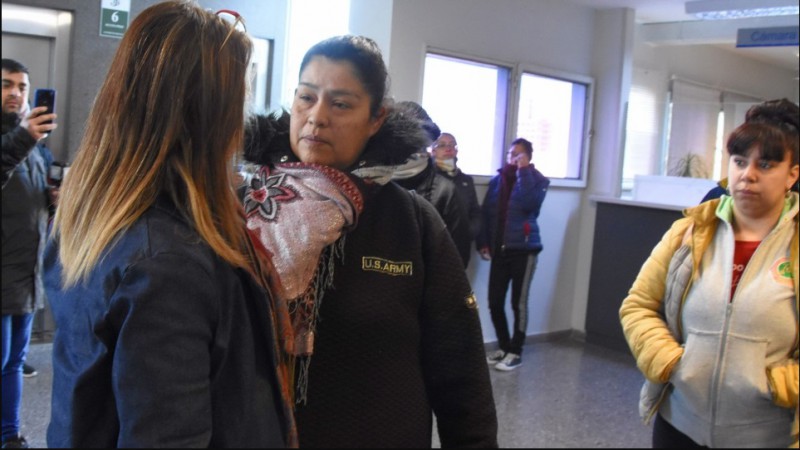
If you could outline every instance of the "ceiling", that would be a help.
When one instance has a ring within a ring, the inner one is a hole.
[[[570,0],[574,3],[600,10],[627,7],[635,10],[636,23],[643,25],[643,37],[654,45],[712,45],[761,62],[781,67],[798,73],[798,46],[735,48],[737,29],[779,26],[798,26],[798,16],[706,21],[700,21],[693,16],[685,13],[685,0]]]

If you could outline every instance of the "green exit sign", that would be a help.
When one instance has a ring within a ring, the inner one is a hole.
[[[102,0],[101,4],[100,27],[100,36],[119,38],[123,36],[128,27],[129,23],[130,0]]]

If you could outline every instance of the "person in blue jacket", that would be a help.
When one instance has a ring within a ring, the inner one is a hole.
[[[107,448],[146,447],[273,448],[298,445],[283,354],[288,337],[280,323],[280,304],[275,303],[267,282],[272,265],[269,256],[250,238],[241,205],[232,187],[232,162],[243,141],[248,67],[253,44],[245,33],[221,15],[210,12],[189,0],[156,2],[138,14],[123,37],[93,107],[71,171],[65,181],[44,256],[44,284],[57,326],[52,347],[53,373],[51,416],[47,432],[47,447]]]
[[[522,137],[512,142],[507,154],[507,163],[490,182],[482,206],[482,226],[476,242],[479,253],[484,260],[491,260],[488,296],[491,316],[497,336],[499,349],[486,359],[498,370],[505,371],[514,370],[522,364],[522,349],[526,335],[528,316],[528,294],[537,263],[538,255],[542,248],[539,226],[537,221],[550,181],[531,162],[533,150],[532,143]],[[505,311],[505,299],[509,283],[512,289],[511,303],[514,314],[513,331],[509,332]]]

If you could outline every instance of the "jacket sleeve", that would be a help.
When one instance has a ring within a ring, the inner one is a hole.
[[[435,413],[442,447],[497,447],[497,421],[490,379],[484,356],[482,332],[475,299],[463,268],[457,263],[458,255],[451,239],[443,239],[444,225],[431,205],[420,201],[423,230],[423,243],[425,267],[425,291],[420,315],[422,335],[421,347],[423,374],[432,408]]]
[[[212,426],[211,381],[211,353],[218,307],[214,299],[219,297],[216,277],[195,264],[175,255],[163,254],[143,260],[128,268],[111,299],[110,315],[114,327],[118,329],[112,372],[112,383],[120,424],[117,444],[121,447],[207,447],[210,442]]]
[[[478,201],[473,179],[469,175],[464,175],[467,181],[469,189],[467,190],[468,204],[468,213],[470,225],[471,239],[475,239],[480,231],[481,225],[481,210]]]
[[[497,207],[494,204],[493,195],[498,188],[499,177],[495,177],[490,180],[480,211],[481,217],[480,226],[480,230],[476,238],[476,247],[479,252],[481,249],[491,246],[491,233],[493,222],[496,218],[493,217],[493,210]]]
[[[789,359],[781,363],[771,365],[767,369],[767,373],[773,400],[776,405],[787,408],[798,408],[798,394],[800,379],[798,372],[798,361],[794,359]]]
[[[514,208],[523,211],[528,215],[538,216],[550,183],[549,179],[547,178],[532,166],[528,166],[528,168],[517,170],[517,180],[512,191],[509,201],[509,208]]]
[[[662,312],[662,303],[665,295],[667,274],[671,258],[681,243],[689,219],[680,219],[667,231],[643,265],[619,311],[623,332],[639,369],[650,382],[664,383],[669,380],[673,368],[683,355],[683,348],[669,330]]]
[[[9,132],[2,135],[2,187],[4,188],[11,177],[16,166],[22,162],[35,147],[36,141],[24,128],[17,126]]]
[[[464,267],[466,268],[470,258],[472,238],[470,231],[468,217],[463,208],[462,202],[456,197],[455,191],[452,191],[454,195],[449,197],[449,201],[445,208],[445,216],[443,219],[447,225],[449,233],[455,244]]]

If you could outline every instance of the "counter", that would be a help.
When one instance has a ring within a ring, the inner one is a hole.
[[[682,217],[683,206],[652,203],[604,197],[589,197],[597,206],[585,328],[586,332],[586,341],[615,349],[628,351],[628,347],[623,335],[618,314],[622,301],[626,296],[641,267],[655,246],[674,221]]]

